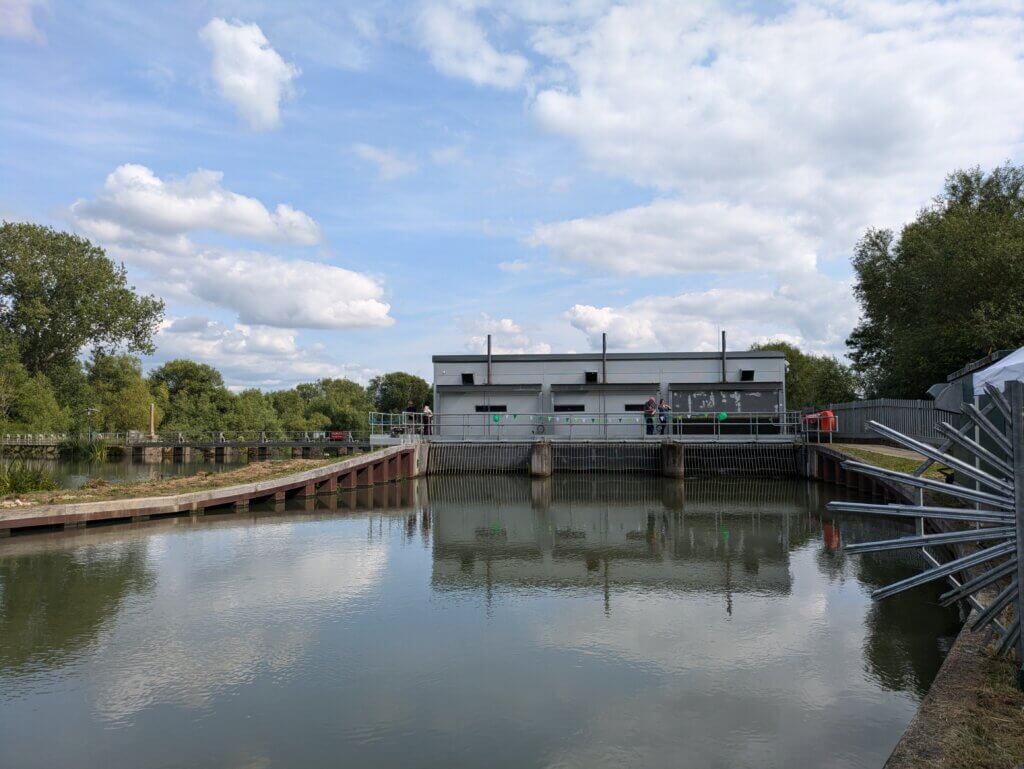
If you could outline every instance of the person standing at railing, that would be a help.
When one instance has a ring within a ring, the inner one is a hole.
[[[433,413],[428,402],[423,405],[423,431],[425,435],[432,435],[432,425]]]
[[[403,411],[403,420],[405,427],[405,432],[409,434],[413,434],[417,432],[416,426],[418,419],[418,413],[413,401],[409,400]]]
[[[671,407],[665,399],[662,398],[658,406],[659,428],[659,432],[662,436],[666,434],[666,429],[671,419]]]
[[[658,403],[654,396],[651,396],[645,404],[644,409],[647,435],[653,435],[655,431],[654,423],[658,408]]]

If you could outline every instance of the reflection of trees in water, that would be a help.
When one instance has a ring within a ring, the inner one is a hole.
[[[109,547],[89,547],[66,551],[50,551],[0,558],[0,670],[18,672],[38,662],[49,664],[64,662],[67,656],[91,643],[105,623],[115,615],[121,603],[129,594],[150,589],[155,578],[147,566],[144,540],[113,550]]]
[[[864,651],[867,672],[879,681],[884,688],[899,691],[913,691],[920,697],[926,693],[939,668],[952,637],[959,631],[961,623],[955,610],[943,611],[936,604],[941,589],[934,586],[924,586],[873,603],[866,618],[867,632]],[[899,571],[900,577],[906,576],[905,568]]]
[[[923,696],[940,667],[948,642],[959,630],[962,623],[956,609],[945,610],[938,606],[938,597],[946,588],[945,582],[938,582],[872,602],[865,619],[864,655],[867,674],[892,691],[907,691]],[[821,573],[833,580],[855,579],[868,590],[888,585],[920,571],[924,566],[923,558],[915,549],[850,556],[844,554],[842,548],[846,543],[890,539],[913,534],[913,525],[906,521],[852,516],[832,516],[821,519],[821,545],[816,554],[816,561]]]

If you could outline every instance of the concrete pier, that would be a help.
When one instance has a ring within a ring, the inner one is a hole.
[[[533,444],[530,456],[530,474],[534,477],[548,477],[552,475],[553,469],[553,463],[552,444],[547,439]]]
[[[685,469],[684,460],[684,446],[683,442],[669,441],[661,443],[661,474],[666,477],[675,478],[683,478]]]

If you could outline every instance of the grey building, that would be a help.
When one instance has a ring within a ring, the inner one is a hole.
[[[611,353],[496,355],[437,355],[433,357],[435,434],[454,434],[469,424],[485,427],[491,418],[507,426],[508,419],[497,414],[524,415],[523,437],[538,432],[525,415],[553,415],[552,430],[560,424],[559,415],[616,415],[612,428],[621,423],[623,435],[635,433],[631,425],[641,417],[647,398],[667,399],[675,414],[718,412],[757,414],[776,414],[785,411],[785,357],[778,351],[748,351],[744,352]]]

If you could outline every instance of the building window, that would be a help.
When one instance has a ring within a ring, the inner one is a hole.
[[[475,384],[474,379],[474,374],[470,372],[468,373],[461,373],[461,380],[463,385],[471,385]]]
[[[478,413],[503,413],[507,412],[507,405],[476,405],[474,410]]]
[[[755,370],[740,370],[740,381],[749,382],[754,380]]]
[[[631,412],[642,412],[645,410],[645,406],[644,402],[639,404],[625,404],[624,411]]]
[[[585,406],[581,404],[561,404],[557,405],[554,405],[554,412],[585,412]]]
[[[596,384],[598,381],[598,372],[594,371],[586,371],[585,374],[585,383],[590,384]]]

